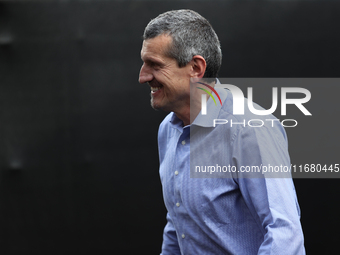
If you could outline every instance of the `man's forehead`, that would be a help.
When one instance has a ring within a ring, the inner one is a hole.
[[[143,41],[142,50],[157,50],[157,51],[166,49],[168,45],[172,42],[172,39],[170,35],[162,34],[152,38],[146,39]]]

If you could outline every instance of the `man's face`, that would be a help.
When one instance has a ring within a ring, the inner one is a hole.
[[[172,41],[171,36],[164,35],[160,35],[155,38],[144,40],[141,52],[141,58],[144,62],[141,68],[139,78],[139,83],[147,83],[151,88],[151,106],[155,109],[161,109],[167,111],[172,111],[177,112],[185,110],[185,108],[189,109],[190,105],[190,73],[191,67],[189,64],[184,67],[178,67],[176,60],[167,56],[166,55],[166,51],[171,43]]]

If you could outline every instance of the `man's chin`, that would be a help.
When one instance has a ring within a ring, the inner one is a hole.
[[[151,103],[151,107],[155,110],[158,111],[162,110],[165,111],[163,108],[158,105]]]
[[[160,110],[160,108],[158,104],[153,101],[155,100],[151,99],[150,102],[151,107],[155,110]]]
[[[167,108],[163,106],[159,104],[158,104],[155,102],[154,101],[152,98],[150,102],[151,103],[151,107],[155,110],[158,110],[156,111],[160,110],[168,112],[172,111],[167,109],[165,109]]]

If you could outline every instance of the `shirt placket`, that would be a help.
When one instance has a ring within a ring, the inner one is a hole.
[[[190,141],[190,137],[189,135],[190,131],[189,127],[183,128],[183,132],[180,136],[177,143],[176,154],[176,165],[174,173],[174,195],[175,199],[174,210],[176,215],[179,222],[184,222],[184,215],[186,215],[186,211],[185,206],[183,203],[181,192],[182,187],[183,179],[189,170]],[[183,248],[183,243],[187,238],[187,234],[182,224],[177,224],[178,238],[180,243],[182,243]]]

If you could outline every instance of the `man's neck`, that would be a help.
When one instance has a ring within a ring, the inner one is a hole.
[[[200,112],[201,110],[201,106],[202,94],[205,93],[201,90],[192,88],[195,89],[194,90],[190,97],[190,101],[185,107],[181,107],[181,109],[177,111],[174,111],[174,112],[178,118],[182,120],[184,126],[191,125],[194,121]],[[215,81],[208,83],[211,87],[215,87]],[[207,100],[209,99],[209,95],[207,95]]]
[[[186,126],[191,124],[190,119],[190,109],[189,109],[185,111],[183,111],[183,110],[179,112],[174,112],[179,119],[182,120],[183,124],[183,126]]]

